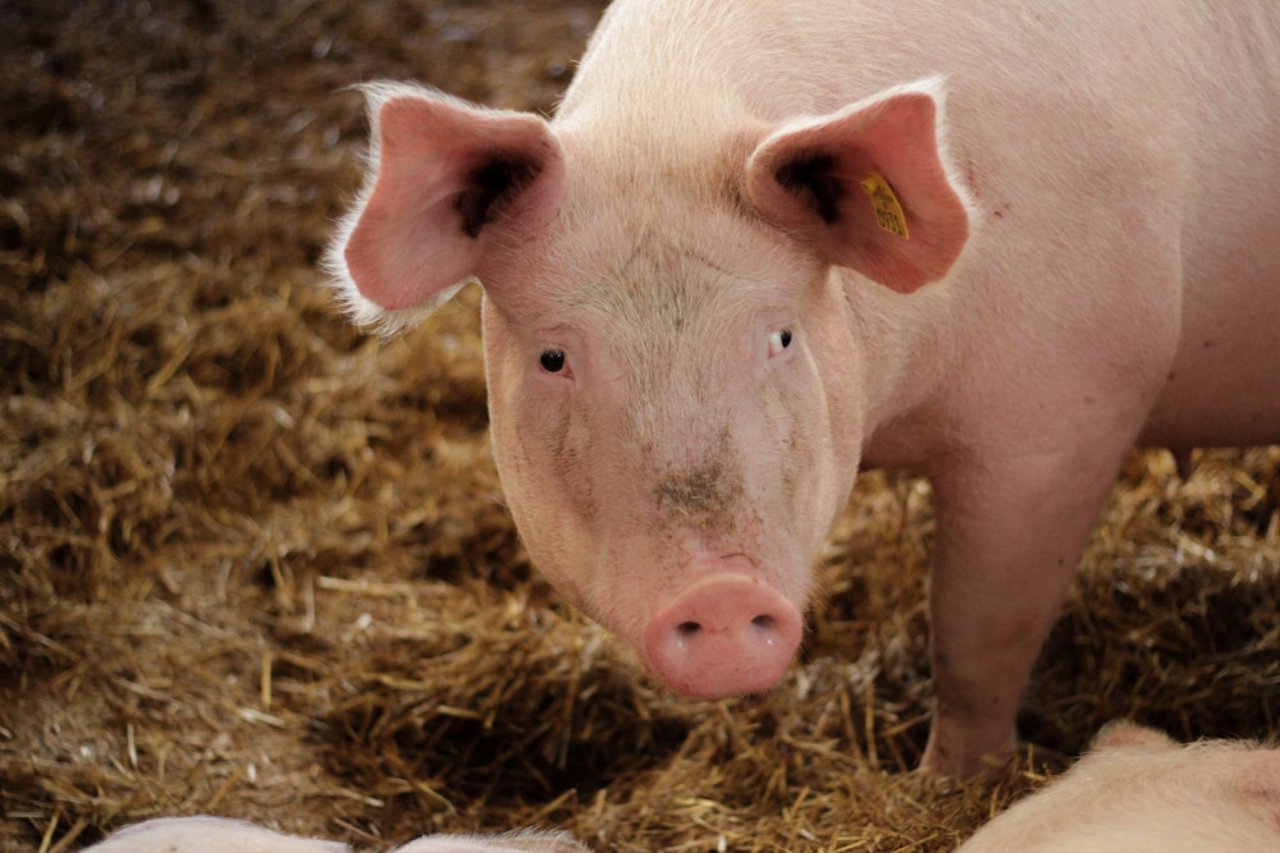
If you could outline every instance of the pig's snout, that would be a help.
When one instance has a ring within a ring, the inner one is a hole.
[[[769,585],[745,574],[717,574],[699,581],[682,591],[670,604],[654,616],[644,634],[644,647],[649,666],[675,691],[687,696],[718,697],[763,691],[774,684],[786,669],[798,648],[803,623],[797,608]]]

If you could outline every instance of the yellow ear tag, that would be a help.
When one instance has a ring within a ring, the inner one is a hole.
[[[904,239],[909,239],[909,234],[903,209],[897,197],[884,177],[877,171],[872,170],[861,182],[862,187],[870,197],[877,221],[881,228]]]

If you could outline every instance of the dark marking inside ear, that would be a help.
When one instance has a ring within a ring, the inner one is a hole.
[[[504,203],[515,197],[535,179],[542,169],[541,163],[527,156],[515,154],[503,154],[492,158],[473,171],[468,180],[469,188],[458,195],[454,204],[460,215],[464,234],[473,239],[477,238],[482,228],[493,220],[495,211]]]
[[[839,219],[839,203],[846,193],[842,182],[834,173],[835,159],[829,154],[815,153],[798,157],[778,168],[775,174],[776,180],[790,191],[804,196],[821,219],[831,225]]]

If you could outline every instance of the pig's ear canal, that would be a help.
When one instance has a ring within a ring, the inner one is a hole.
[[[483,275],[496,239],[512,240],[536,230],[556,215],[563,189],[563,158],[559,144],[545,120],[530,114],[479,108],[427,90],[403,86],[374,86],[368,90],[373,126],[374,173],[331,251],[331,263],[357,320],[380,320],[382,312],[432,308],[470,278]]]
[[[968,236],[968,215],[962,194],[943,162],[937,130],[941,82],[927,81],[888,91],[828,116],[785,123],[765,138],[752,153],[746,165],[745,188],[748,199],[762,217],[813,248],[827,262],[852,269],[899,292],[908,293],[945,275],[959,256]]]

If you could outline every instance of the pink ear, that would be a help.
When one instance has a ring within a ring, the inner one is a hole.
[[[1159,751],[1171,749],[1178,746],[1177,742],[1162,732],[1124,720],[1113,720],[1102,727],[1092,743],[1092,751],[1120,748],[1139,749],[1147,751]]]
[[[828,116],[790,123],[770,134],[756,149],[747,162],[746,189],[748,197],[762,217],[808,243],[828,262],[855,270],[899,292],[908,293],[945,275],[960,254],[968,235],[968,217],[964,203],[942,163],[936,131],[936,82],[892,90]]]
[[[398,86],[371,88],[376,173],[351,222],[340,255],[359,295],[385,311],[430,306],[457,285],[482,271],[495,231],[506,235],[533,230],[550,220],[557,211],[563,187],[563,159],[559,145],[546,122],[531,114],[481,109],[426,90]]]

